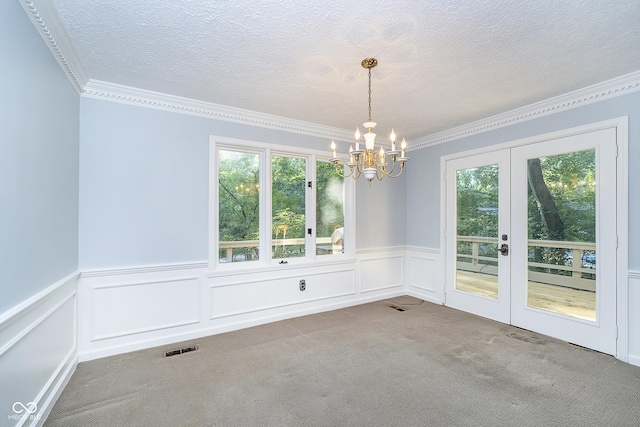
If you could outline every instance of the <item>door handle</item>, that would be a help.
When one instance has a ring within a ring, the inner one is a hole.
[[[498,248],[498,250],[503,256],[507,256],[509,252],[509,248],[508,244],[502,244],[500,248]]]

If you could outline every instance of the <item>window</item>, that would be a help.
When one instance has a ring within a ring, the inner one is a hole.
[[[218,172],[218,215],[219,257],[220,263],[259,260],[260,188],[260,155],[256,153],[222,150],[217,151],[219,155]]]
[[[272,258],[304,257],[306,253],[306,241],[305,237],[306,223],[306,163],[305,159],[280,156],[273,156],[271,173],[272,181],[271,197],[272,219]]]
[[[344,252],[344,180],[336,173],[334,165],[328,162],[316,162],[316,253],[320,255],[341,253]]]
[[[353,243],[351,221],[352,215],[345,214],[349,204],[347,195],[353,193],[352,180],[345,180],[336,173],[335,166],[327,161],[327,153],[296,150],[295,148],[245,142],[220,143],[211,138],[211,201],[212,223],[210,241],[211,253],[210,266],[214,269],[232,268],[231,265],[281,265],[319,260],[330,260],[332,256],[341,256],[345,253],[352,253]]]

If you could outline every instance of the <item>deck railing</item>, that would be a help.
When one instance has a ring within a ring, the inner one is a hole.
[[[226,262],[232,262],[234,254],[234,250],[252,248],[259,248],[259,240],[246,240],[244,241],[223,241],[219,242],[219,250],[225,250],[225,256]],[[305,245],[307,239],[303,238],[292,238],[288,239],[272,239],[272,248],[288,248],[286,247]],[[341,251],[341,245],[336,245],[332,243],[331,237],[318,237],[316,240],[316,249],[321,245],[323,246],[324,253],[336,253],[336,251]]]
[[[546,248],[562,250],[566,260],[565,264],[554,264],[529,261],[528,281],[530,281],[561,286],[590,291],[595,291],[595,280],[596,266],[595,251],[596,247],[595,243],[585,242],[555,241],[543,240],[528,240],[528,248]],[[498,247],[500,242],[498,238],[470,236],[457,236],[457,241],[471,243],[471,254],[465,253],[457,253],[457,268],[461,270],[497,275]],[[480,247],[484,244],[496,245],[495,255],[489,256],[481,255]],[[571,272],[569,276],[560,272]]]

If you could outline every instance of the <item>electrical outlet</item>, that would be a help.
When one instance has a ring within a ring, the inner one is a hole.
[[[306,289],[306,282],[303,278],[299,283],[299,287],[300,291],[305,291]]]

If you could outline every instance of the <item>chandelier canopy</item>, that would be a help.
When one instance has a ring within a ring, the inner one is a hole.
[[[381,181],[385,176],[396,178],[403,172],[405,163],[410,160],[405,155],[407,144],[404,138],[401,143],[401,151],[396,150],[396,136],[393,128],[389,137],[391,144],[391,150],[385,153],[383,146],[378,151],[375,147],[375,140],[376,134],[372,132],[377,123],[373,122],[371,116],[371,71],[378,63],[377,58],[364,58],[361,63],[362,67],[368,69],[368,121],[362,125],[368,130],[364,135],[365,149],[361,151],[360,144],[361,133],[358,126],[355,133],[355,148],[350,145],[349,154],[349,162],[345,164],[351,169],[345,175],[339,168],[340,157],[336,155],[336,142],[331,140],[331,147],[333,155],[330,161],[334,163],[336,170],[340,175],[357,179],[363,174],[370,184],[374,177]],[[389,158],[391,163],[386,163]],[[398,170],[395,168],[399,164]]]

